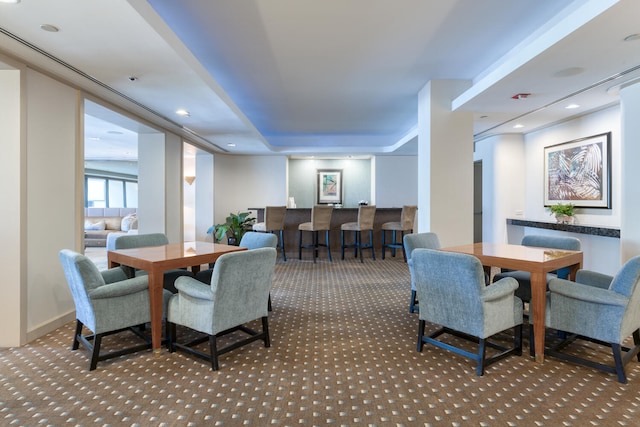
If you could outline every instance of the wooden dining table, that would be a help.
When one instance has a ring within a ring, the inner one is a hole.
[[[582,267],[583,255],[582,251],[575,251],[496,243],[475,243],[465,245],[441,248],[445,251],[469,254],[478,258],[487,271],[494,267],[526,271],[531,274],[531,291],[530,314],[533,319],[535,356],[537,362],[544,362],[545,326],[546,294],[547,284],[547,273],[566,267],[570,269],[569,279],[575,280],[576,272]]]
[[[122,265],[146,271],[148,275],[151,323],[152,345],[154,352],[160,353],[162,330],[163,286],[164,272],[173,269],[190,267],[193,273],[198,272],[202,264],[214,263],[221,255],[232,252],[246,250],[246,248],[237,246],[199,241],[176,243],[164,245],[107,251],[107,255],[110,268]]]

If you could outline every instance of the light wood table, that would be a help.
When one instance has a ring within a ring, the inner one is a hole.
[[[221,255],[232,252],[246,250],[246,248],[206,242],[195,241],[157,246],[108,251],[108,261],[110,268],[120,265],[124,265],[148,272],[152,342],[152,347],[155,352],[160,352],[162,329],[163,284],[164,272],[172,269],[190,267],[194,273],[200,270],[200,265],[215,262]]]
[[[570,267],[570,279],[574,281],[576,272],[582,267],[583,255],[582,251],[574,251],[506,244],[492,243],[477,243],[453,247],[441,248],[445,251],[469,254],[478,258],[485,268],[496,267],[531,272],[531,288],[532,298],[530,304],[530,310],[532,315],[534,328],[535,358],[537,362],[544,362],[545,324],[546,296],[546,276],[549,272],[566,267]]]

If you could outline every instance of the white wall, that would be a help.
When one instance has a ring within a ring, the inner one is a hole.
[[[166,133],[165,138],[165,171],[166,201],[165,210],[166,216],[165,229],[165,233],[170,242],[183,242],[183,237],[184,226],[183,219],[183,185],[184,181],[183,176],[183,148],[182,139],[177,135],[170,133]]]
[[[139,173],[138,178],[138,207],[139,229],[140,234],[153,233],[166,233],[166,214],[165,210],[167,192],[165,179],[166,169],[166,161],[165,138],[164,134],[140,134],[138,142]]]
[[[376,156],[374,166],[374,199],[377,207],[381,208],[398,207],[405,205],[417,205],[418,201],[418,160],[417,156],[388,156]]]
[[[26,162],[23,152],[26,146],[26,133],[23,126],[25,122],[20,115],[24,105],[21,101],[21,78],[24,73],[20,70],[0,70],[0,139],[3,161],[0,170],[0,192],[2,199],[0,206],[0,237],[3,243],[0,247],[0,269],[3,273],[2,278],[3,296],[0,300],[0,337],[0,347],[17,346],[26,342],[26,278],[27,268],[24,255],[26,248],[21,239],[25,231],[23,213],[26,208],[22,189],[26,184]]]
[[[482,160],[483,171],[482,184],[483,241],[501,243],[507,243],[507,233],[506,218],[512,218],[523,217],[526,190],[525,189],[526,164],[524,154],[524,140],[521,134],[509,134],[496,136],[477,142],[473,160]]]
[[[578,209],[576,216],[577,223],[581,224],[620,227],[621,185],[621,169],[620,146],[621,141],[620,126],[620,110],[618,105],[580,118],[525,135],[525,154],[527,161],[526,185],[527,195],[525,210],[525,216],[529,219],[544,221],[553,220],[542,203],[544,199],[543,189],[544,169],[544,148],[576,139],[604,133],[612,131],[612,163],[611,167],[612,175],[612,209]]]
[[[555,221],[543,205],[544,147],[580,138],[612,131],[612,209],[577,209],[576,224],[616,227],[620,227],[621,183],[620,134],[620,108],[615,106],[577,119],[525,135],[521,148],[518,136],[503,135],[481,141],[476,144],[475,160],[483,160],[483,192],[485,221],[484,240],[519,244],[524,234],[564,234],[580,239],[584,255],[583,268],[614,275],[620,267],[620,239],[614,238],[515,226],[506,226],[506,218],[519,218],[547,222]]]
[[[58,257],[58,252],[64,248],[79,250],[77,246],[82,225],[78,207],[83,203],[77,196],[82,174],[79,159],[82,155],[79,135],[80,111],[77,91],[35,71],[28,69],[26,87],[27,111],[27,186],[26,190],[27,202],[27,303],[28,311],[27,328],[29,339],[69,321],[75,309]]]
[[[247,156],[214,154],[214,217],[215,223],[222,223],[231,212],[245,212],[251,207],[259,208],[269,205],[286,205],[286,156]]]

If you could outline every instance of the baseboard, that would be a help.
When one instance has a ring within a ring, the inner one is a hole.
[[[69,312],[49,321],[27,332],[27,343],[28,343],[47,334],[72,321],[75,320],[75,310],[68,311]]]

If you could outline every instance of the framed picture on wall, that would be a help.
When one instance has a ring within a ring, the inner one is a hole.
[[[572,204],[577,207],[611,208],[611,132],[608,132],[551,146],[544,149],[544,205],[548,206],[559,203]]]
[[[316,200],[317,204],[342,204],[342,169],[328,169],[326,170],[317,170],[317,198]]]

